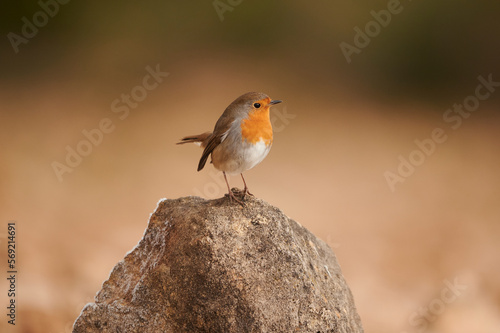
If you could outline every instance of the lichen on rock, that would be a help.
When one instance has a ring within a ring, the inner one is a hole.
[[[247,197],[245,207],[230,203],[227,197],[208,201],[197,196],[161,201],[151,217],[142,241],[116,265],[95,298],[95,303],[87,304],[74,324],[73,332],[325,332],[342,332],[357,333],[363,330],[351,293],[343,277],[334,253],[327,245],[298,223],[289,218],[278,209],[259,199]]]

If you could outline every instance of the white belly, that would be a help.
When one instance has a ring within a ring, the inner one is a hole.
[[[262,162],[269,152],[271,147],[271,145],[267,146],[263,140],[261,140],[254,145],[250,145],[244,149],[244,153],[243,163],[242,167],[243,171],[248,170],[252,168],[258,164]],[[238,170],[237,173],[241,173]]]
[[[267,146],[262,139],[255,144],[244,143],[239,147],[237,151],[226,155],[225,158],[217,158],[213,155],[214,165],[216,168],[229,174],[239,174],[252,168],[264,160],[264,159],[270,151],[271,145]],[[218,153],[216,148],[213,153],[214,154]]]

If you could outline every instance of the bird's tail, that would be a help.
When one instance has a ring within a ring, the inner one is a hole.
[[[194,143],[204,148],[206,146],[207,138],[209,138],[212,134],[212,132],[205,132],[205,133],[198,135],[187,136],[181,139],[181,141],[177,142],[177,144]]]

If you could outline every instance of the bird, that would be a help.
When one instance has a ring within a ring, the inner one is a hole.
[[[263,161],[270,151],[273,141],[273,131],[270,116],[270,107],[283,102],[279,100],[273,100],[264,93],[256,92],[248,92],[235,99],[225,110],[216,123],[213,132],[207,132],[197,135],[183,137],[177,144],[194,143],[199,145],[204,149],[198,164],[197,171],[203,170],[209,156],[214,167],[223,173],[228,190],[229,200],[234,200],[241,205],[246,205],[236,198],[229,185],[226,174],[233,175],[240,174],[244,185],[242,200],[248,195],[254,196],[250,193],[242,173],[250,169]]]

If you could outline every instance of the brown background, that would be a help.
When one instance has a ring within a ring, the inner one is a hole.
[[[0,140],[2,144],[0,172],[1,269],[5,273],[6,227],[9,220],[17,221],[19,287],[17,327],[8,326],[2,309],[0,328],[13,332],[68,332],[83,306],[94,296],[116,262],[140,240],[150,214],[160,199],[192,195],[219,197],[225,192],[223,177],[210,166],[201,172],[195,172],[201,150],[194,146],[175,146],[181,136],[210,130],[226,106],[240,94],[250,91],[261,91],[285,102],[274,108],[275,141],[271,153],[262,164],[245,174],[252,193],[280,208],[333,247],[352,291],[366,332],[498,332],[500,327],[499,202],[500,197],[499,88],[455,130],[442,119],[445,111],[475,92],[479,75],[500,81],[497,4],[476,4],[464,1],[422,2],[400,2],[403,10],[348,63],[339,48],[341,42],[353,43],[354,29],[374,20],[369,11],[387,9],[386,1],[366,1],[357,3],[243,2],[225,14],[222,23],[211,2],[168,4],[126,1],[117,4],[92,2],[62,4],[57,14],[16,54],[6,37],[2,40],[0,90]],[[428,139],[435,128],[442,128],[448,138],[392,192],[383,175],[387,171],[397,172],[400,154],[406,158],[418,148],[413,141]],[[95,129],[103,118],[109,118],[115,126],[81,163],[59,181],[51,165],[55,161],[64,163],[67,145],[74,148],[85,138],[81,131]],[[170,73],[123,121],[112,111],[111,102],[142,84],[147,65]],[[23,15],[30,18],[41,9],[37,3],[4,4],[2,34],[20,33]],[[7,284],[3,277],[0,286],[1,308],[5,309]],[[429,306],[434,309],[427,319],[418,313]],[[232,186],[242,187],[239,177],[231,178]],[[450,294],[449,283],[464,287]]]

